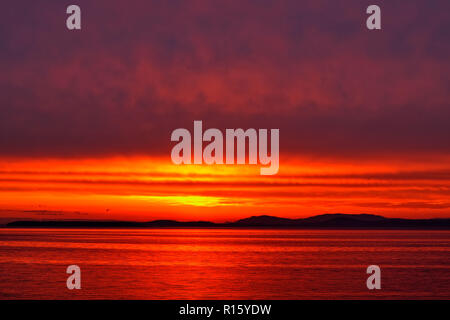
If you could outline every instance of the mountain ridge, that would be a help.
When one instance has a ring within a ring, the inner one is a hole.
[[[23,220],[11,222],[5,226],[9,228],[125,228],[169,228],[174,227],[217,228],[289,228],[312,229],[330,228],[343,229],[363,228],[368,229],[450,229],[450,218],[413,219],[397,218],[387,218],[379,215],[369,214],[346,214],[338,213],[332,214],[328,213],[304,218],[294,219],[265,215],[253,216],[232,222],[218,223],[206,221],[191,221],[185,222],[173,220],[156,220],[145,222],[121,221],[67,220]]]

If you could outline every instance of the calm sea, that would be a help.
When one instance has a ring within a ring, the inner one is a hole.
[[[0,229],[0,299],[290,299],[426,299],[433,298],[450,299],[450,231],[406,231],[266,230],[203,229]],[[82,290],[67,290],[66,285],[66,268],[74,263],[81,268]],[[368,290],[366,286],[366,267],[373,264],[381,267],[381,290]]]

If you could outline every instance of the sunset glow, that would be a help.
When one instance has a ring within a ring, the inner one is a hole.
[[[450,168],[440,163],[429,163],[425,166],[416,163],[364,162],[355,167],[344,161],[316,161],[309,159],[297,159],[285,160],[278,175],[269,177],[259,175],[258,167],[249,165],[231,166],[186,165],[177,167],[166,158],[115,158],[96,159],[54,159],[1,161],[0,166],[2,216],[13,218],[54,219],[84,219],[145,220],[162,219],[228,221],[252,215],[265,214],[296,218],[331,212],[360,213],[372,213],[395,217],[438,217],[447,215],[449,206],[448,197],[450,189]]]
[[[86,13],[86,29],[71,31],[64,24],[65,4],[45,2],[10,6],[2,22],[10,27],[2,34],[0,56],[0,219],[7,221],[18,219],[112,219],[145,221],[159,219],[226,221],[261,214],[298,218],[325,213],[366,213],[397,217],[450,217],[450,120],[449,62],[447,1],[431,6],[425,2],[388,2],[383,5],[383,22],[388,30],[368,30],[365,26],[367,4],[360,1],[319,3],[315,1],[268,1],[267,6],[255,1],[189,1],[156,3],[149,1],[79,1]],[[279,129],[279,171],[271,176],[260,176],[260,165],[174,165],[171,160],[171,133],[179,127],[193,132],[194,121],[201,121],[204,131],[213,127],[223,132],[228,128]]]

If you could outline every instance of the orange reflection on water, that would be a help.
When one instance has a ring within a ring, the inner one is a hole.
[[[0,299],[201,299],[363,299],[372,298],[404,299],[433,298],[450,299],[448,276],[450,269],[450,231],[438,231],[310,230],[183,229],[0,229],[0,265],[2,269],[0,285]],[[366,269],[374,260],[383,270],[383,290],[374,293],[366,289]],[[65,285],[67,275],[65,268],[71,264],[78,264],[82,271],[82,290],[68,291]],[[431,273],[435,281],[428,281]]]

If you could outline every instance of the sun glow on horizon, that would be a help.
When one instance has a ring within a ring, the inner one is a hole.
[[[257,214],[265,214],[287,217],[301,217],[328,212],[359,213],[370,213],[402,217],[436,217],[449,216],[450,167],[442,163],[397,163],[385,161],[360,162],[356,168],[346,161],[321,161],[297,158],[281,161],[280,172],[274,176],[261,176],[257,166],[245,165],[173,165],[167,158],[151,157],[114,157],[93,159],[0,159],[0,217],[52,219],[66,218],[146,220],[157,218],[188,220],[200,217],[213,221],[231,220]]]
[[[189,195],[185,196],[126,196],[132,200],[138,200],[154,202],[163,203],[174,206],[181,205],[185,205],[203,207],[211,207],[224,206],[239,205],[239,203],[234,203],[230,202],[227,198],[216,197],[210,196],[202,196]]]

